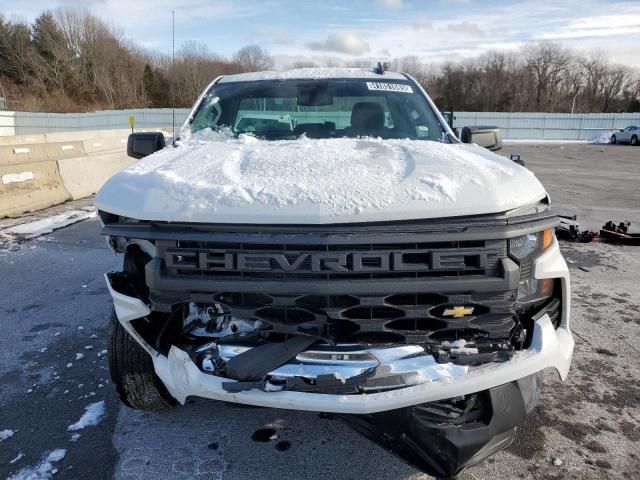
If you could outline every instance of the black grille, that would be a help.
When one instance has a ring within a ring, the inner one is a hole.
[[[189,241],[156,241],[159,258],[164,259],[158,274],[164,279],[191,279],[191,300],[221,302],[233,315],[262,320],[269,324],[289,326],[321,320],[327,322],[329,334],[338,341],[404,342],[411,343],[456,339],[463,331],[468,338],[501,339],[508,338],[514,327],[515,285],[495,291],[454,288],[450,292],[430,285],[442,279],[451,280],[462,277],[472,280],[500,282],[504,274],[502,264],[507,258],[506,240],[481,241],[345,244],[323,245],[232,243]],[[462,315],[453,315],[449,312],[456,307],[464,307],[469,311]],[[362,280],[369,280],[356,291],[351,286]],[[200,290],[201,285],[215,285],[215,290]],[[291,286],[290,292],[281,288],[285,281]],[[405,289],[409,282],[414,282],[412,291]],[[152,297],[161,295],[152,288]],[[416,293],[416,281],[420,282],[417,288],[423,292]],[[335,293],[343,287],[344,294]],[[457,279],[454,284],[463,284]]]
[[[367,339],[375,342],[376,336],[383,341],[392,334],[409,342],[426,342],[431,338],[441,340],[458,338],[462,330],[471,338],[478,337],[489,340],[507,338],[515,325],[513,309],[516,295],[514,291],[507,294],[431,295],[412,294],[384,296],[332,295],[323,296],[315,295],[292,296],[260,294],[259,296],[228,292],[212,295],[212,299],[225,305],[233,314],[247,318],[259,319],[271,324],[293,325],[327,319],[331,336],[341,341]],[[473,309],[473,313],[460,318],[443,316],[443,312],[461,304]]]

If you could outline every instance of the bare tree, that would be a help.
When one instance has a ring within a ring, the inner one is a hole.
[[[250,45],[242,48],[233,56],[233,60],[238,66],[240,70],[246,72],[267,70],[274,67],[274,61],[267,51],[257,45]]]
[[[554,97],[554,90],[563,79],[563,76],[567,71],[571,62],[571,54],[566,48],[554,43],[548,42],[542,42],[528,46],[525,50],[527,66],[530,71],[534,81],[536,90],[535,104],[539,109],[546,110],[553,107]]]

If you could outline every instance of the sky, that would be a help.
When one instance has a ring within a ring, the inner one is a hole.
[[[323,62],[329,58],[348,61],[358,59],[382,60],[414,55],[429,65],[475,57],[489,50],[514,50],[527,43],[542,40],[555,41],[585,52],[602,51],[614,62],[640,68],[640,0],[436,0],[262,0],[0,0],[0,11],[5,17],[32,20],[44,10],[65,6],[84,6],[92,13],[120,29],[124,37],[144,47],[168,53],[171,49],[171,10],[175,10],[176,48],[186,41],[205,43],[210,51],[227,56],[247,44],[257,44],[265,48],[275,57],[277,65],[282,67],[297,60]]]

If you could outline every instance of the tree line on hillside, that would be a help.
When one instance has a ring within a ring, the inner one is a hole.
[[[175,63],[170,56],[143,49],[124,39],[118,30],[83,9],[61,8],[51,12],[44,12],[30,25],[21,21],[8,21],[0,15],[0,97],[6,97],[9,110],[63,112],[150,107],[169,107],[174,99],[177,107],[190,107],[205,85],[218,75],[273,68],[273,58],[259,46],[246,46],[230,58],[217,55],[209,51],[206,46],[192,42],[185,43],[176,54]]]
[[[187,41],[176,53],[175,62],[168,55],[143,49],[124,38],[120,31],[83,9],[66,7],[44,12],[31,24],[18,20],[8,20],[0,14],[0,97],[5,97],[9,110],[66,112],[149,107],[169,107],[173,101],[178,108],[191,106],[203,88],[218,75],[274,68],[274,59],[260,46],[248,45],[228,58],[211,52],[206,45]],[[640,112],[640,76],[637,70],[611,63],[601,51],[583,55],[556,43],[540,42],[509,52],[493,51],[474,59],[435,66],[412,55],[391,61],[391,68],[409,73],[427,90],[441,109],[460,111],[583,112]],[[371,61],[357,60],[349,62],[328,61],[326,66],[371,66]],[[292,67],[325,66],[299,60]]]

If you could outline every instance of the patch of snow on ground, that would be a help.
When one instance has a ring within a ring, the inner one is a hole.
[[[7,439],[13,436],[15,432],[12,430],[7,429],[0,431],[0,441],[6,440]]]
[[[32,239],[51,232],[57,229],[62,228],[82,220],[96,217],[97,213],[93,207],[79,210],[73,210],[30,222],[13,226],[2,231],[3,235],[19,237],[25,239]]]
[[[47,454],[38,465],[23,469],[8,478],[8,480],[46,480],[51,478],[57,471],[53,464],[60,461],[66,456],[66,449],[56,449]]]
[[[589,143],[596,144],[609,144],[611,141],[611,136],[613,132],[613,131],[609,132],[605,132],[601,134],[597,137],[591,140]]]
[[[105,401],[100,401],[91,404],[85,407],[85,412],[79,420],[75,423],[69,426],[68,429],[70,431],[80,430],[86,427],[91,426],[95,426],[101,421],[105,414]]]

